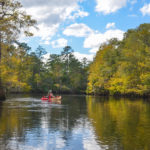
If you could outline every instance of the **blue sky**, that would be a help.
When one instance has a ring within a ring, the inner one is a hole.
[[[76,57],[80,58],[86,57],[90,60],[92,59],[101,44],[112,38],[117,37],[120,41],[123,37],[123,34],[129,29],[138,27],[141,23],[149,23],[150,19],[150,0],[88,0],[28,0],[20,0],[24,7],[27,13],[33,16],[37,21],[39,30],[33,29],[30,30],[34,33],[34,37],[27,38],[21,37],[22,41],[26,41],[32,48],[34,50],[40,45],[45,48],[48,54],[56,53],[58,54],[62,51],[64,46],[69,45],[74,49],[74,53]]]

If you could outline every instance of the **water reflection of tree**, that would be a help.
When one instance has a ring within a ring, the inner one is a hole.
[[[103,145],[107,145],[110,149],[115,149],[132,150],[141,149],[143,150],[150,149],[150,139],[149,141],[150,135],[150,105],[149,103],[145,103],[141,100],[131,101],[127,99],[123,99],[117,100],[113,98],[110,98],[109,101],[103,101],[103,98],[99,98],[99,100],[90,97],[87,98],[88,116],[94,121],[92,121],[94,128],[95,126],[95,131],[98,137],[99,141],[101,141]]]
[[[12,139],[16,139],[16,141],[21,142],[25,142],[26,140],[26,135],[27,131],[33,128],[33,127],[37,127],[39,125],[40,119],[39,117],[30,111],[27,110],[30,108],[26,108],[22,106],[30,105],[30,102],[24,102],[14,101],[13,103],[9,101],[4,101],[2,105],[1,104],[0,121],[0,142],[1,147],[2,145],[6,147]],[[36,117],[36,122],[35,120]],[[33,118],[35,119],[32,119]]]
[[[80,118],[84,118],[86,115],[86,104],[85,97],[83,96],[67,96],[62,99],[64,99],[62,103],[62,107],[60,108],[52,108],[49,113],[50,113],[49,116],[51,117],[47,117],[48,119],[49,127],[48,127],[50,131],[48,132],[55,131],[59,131],[61,133],[62,137],[66,142],[66,145],[72,137],[72,130],[75,129],[73,128],[79,124],[79,122]]]
[[[25,100],[21,98],[15,98],[11,100],[5,101],[1,104],[0,115],[0,146],[6,148],[11,148],[11,144],[10,146],[11,141],[15,141],[17,145],[21,142],[23,144],[27,144],[27,143],[39,138],[43,136],[43,128],[48,130],[47,136],[48,135],[54,135],[59,132],[61,136],[61,137],[65,142],[65,146],[69,143],[73,136],[72,130],[75,128],[80,124],[79,120],[82,118],[82,119],[86,117],[86,104],[85,97],[79,96],[72,97],[66,96],[63,101],[61,105],[45,103],[45,107],[41,105],[40,107],[39,102],[35,103],[30,100],[30,98],[25,98]],[[17,148],[18,145],[13,146]],[[83,119],[82,122],[84,122]]]

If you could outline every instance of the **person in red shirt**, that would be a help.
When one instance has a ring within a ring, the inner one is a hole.
[[[48,98],[50,101],[52,97],[53,99],[55,97],[52,92],[52,90],[49,90],[48,94]]]

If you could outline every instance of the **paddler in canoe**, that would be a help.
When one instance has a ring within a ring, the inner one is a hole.
[[[52,90],[49,90],[48,93],[48,99],[54,98],[55,97],[52,92]]]
[[[44,96],[40,99],[42,100],[60,100],[61,98],[61,96],[54,96],[51,89],[50,91],[49,89],[48,94],[46,97]]]

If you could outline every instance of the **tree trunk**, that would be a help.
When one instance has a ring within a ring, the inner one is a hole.
[[[1,68],[0,71],[0,100],[5,100],[5,93],[2,85],[1,72]],[[1,64],[1,59],[2,57],[1,58],[2,48],[2,44],[1,35],[1,31],[0,33],[0,66]]]

